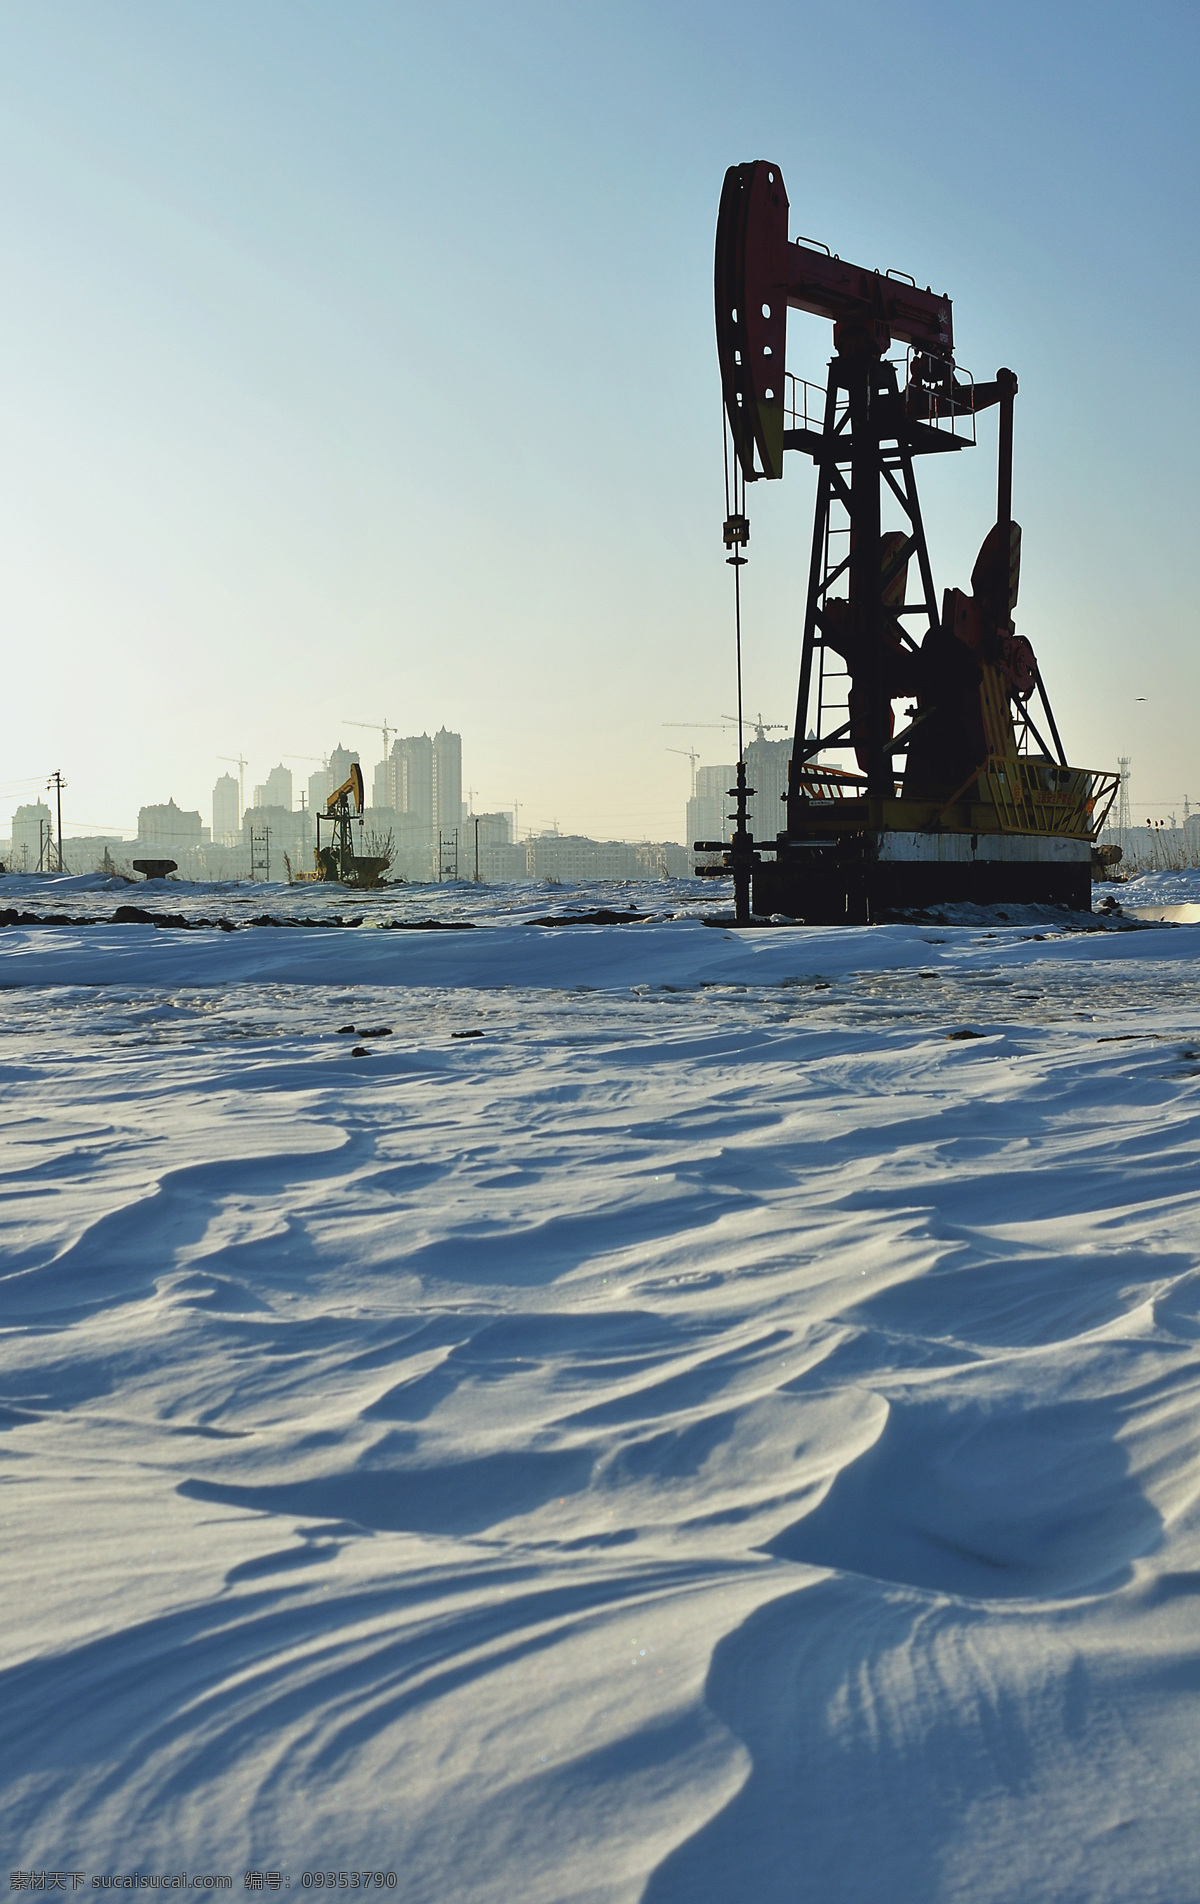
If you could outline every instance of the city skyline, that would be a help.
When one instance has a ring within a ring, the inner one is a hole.
[[[665,753],[681,757],[678,794],[666,828],[588,833],[584,828],[563,826],[556,814],[545,818],[528,812],[528,804],[517,797],[489,799],[479,789],[460,780],[462,812],[490,815],[501,811],[511,816],[515,839],[547,834],[635,841],[676,840],[687,846],[713,830],[718,807],[729,806],[736,745],[720,761],[705,760],[702,749],[679,749],[673,735],[662,743]],[[217,773],[207,796],[175,801],[180,810],[206,812],[213,841],[241,830],[242,816],[256,806],[280,803],[257,797],[280,771],[291,776],[293,789],[290,811],[312,810],[317,780],[330,790],[325,768],[315,775],[303,775],[303,765],[340,754],[361,762],[368,807],[391,804],[374,798],[383,761],[362,761],[363,749],[346,749],[341,741],[325,756],[285,755],[266,770],[266,781],[254,784],[255,763],[244,762],[250,797],[241,805],[237,772]],[[1182,827],[1196,805],[1186,790],[1174,798],[1154,800],[1141,797],[1147,776],[1138,776],[1138,761],[1127,758],[1121,763],[1128,773],[1128,800],[1132,826],[1143,828],[1147,824]],[[63,775],[63,838],[138,839],[136,820],[86,821],[71,802],[72,781]],[[0,839],[4,838],[5,799],[10,820],[19,808],[42,804],[54,788],[51,775],[23,781],[0,781]],[[755,721],[748,717],[744,726],[748,761],[777,797],[785,768],[772,766],[764,777],[763,760],[767,755],[786,754],[791,739],[767,743],[755,738]],[[220,789],[232,790],[234,819],[222,826],[215,804]],[[760,838],[769,836],[762,799],[750,801],[752,829]],[[715,726],[725,741],[736,741],[736,724],[696,722],[693,731]],[[160,802],[138,799],[138,809],[176,799],[173,787]],[[214,765],[238,765],[240,756],[214,756]],[[397,746],[405,737],[389,727]],[[710,752],[721,753],[720,742],[713,742]]]
[[[174,799],[181,809],[209,812],[214,839],[223,831],[212,807],[217,788],[233,788],[239,815],[232,823],[234,831],[240,824],[240,814],[253,806],[286,804],[299,810],[299,789],[303,789],[305,805],[312,808],[314,780],[325,780],[325,768],[312,775],[303,770],[314,762],[327,762],[340,754],[361,764],[368,805],[395,805],[395,800],[378,798],[379,776],[388,758],[372,759],[372,748],[347,748],[340,738],[333,749],[317,756],[280,752],[269,767],[240,755],[212,755],[213,767],[225,769],[215,774],[207,794],[185,790],[188,797],[178,798],[174,784],[163,795],[163,801]],[[529,804],[517,792],[489,799],[479,788],[463,783],[460,768],[458,781],[464,805],[470,810],[488,813],[501,810],[513,813],[517,833],[577,831],[562,825],[556,812],[544,816],[529,812]],[[71,801],[75,786],[70,776],[64,775],[64,837],[73,830],[106,832],[115,837],[137,837],[136,823],[130,818],[84,823],[80,800]],[[0,781],[0,822],[3,826],[3,800],[7,794],[12,809],[36,798],[45,788],[46,776],[23,781]],[[392,724],[392,755],[408,740],[435,741],[439,732],[449,732],[443,727],[405,736]],[[688,800],[687,769],[670,770],[678,783],[677,795],[669,811],[681,815]],[[282,772],[292,783],[291,799],[284,803],[267,797],[270,781]],[[661,836],[644,830],[611,836],[648,839]],[[730,723],[716,723],[726,734],[737,731]],[[678,751],[669,746],[665,733],[661,744],[667,754]],[[138,797],[137,808],[156,803]],[[265,781],[255,783],[258,772],[265,773]],[[344,722],[343,727],[374,724]],[[240,783],[247,789],[243,804]]]
[[[688,854],[683,840],[641,837],[651,856],[623,852],[624,841],[564,833],[556,823],[519,828],[520,802],[503,809],[474,805],[479,789],[464,786],[462,736],[442,725],[432,733],[401,734],[389,723],[351,723],[380,733],[386,750],[374,764],[340,740],[321,756],[285,755],[256,780],[255,765],[242,754],[221,756],[207,805],[187,806],[169,798],[139,804],[136,829],[80,830],[39,799],[16,804],[4,856],[6,870],[21,872],[129,872],[149,861],[168,860],[181,878],[204,881],[287,876],[312,869],[321,819],[357,774],[364,799],[354,807],[366,851],[386,854],[392,876],[416,881],[463,876],[493,880],[534,876],[636,877],[688,870]]]
[[[603,871],[592,849],[619,845],[680,849],[691,868],[706,857],[693,851],[696,841],[727,839],[732,829],[734,763],[702,763],[698,749],[667,748],[689,761],[690,787],[682,826],[658,835],[591,835],[550,823],[519,825],[520,805],[474,805],[477,789],[462,786],[461,737],[442,728],[437,735],[401,736],[390,727],[390,757],[364,769],[360,751],[336,744],[321,769],[297,789],[296,777],[282,759],[272,767],[242,807],[238,776],[225,771],[213,783],[206,825],[202,805],[189,809],[174,801],[142,804],[136,829],[81,831],[64,815],[62,837],[69,872],[89,872],[127,847],[185,853],[181,874],[202,879],[254,877],[254,839],[294,870],[308,865],[315,839],[312,818],[356,763],[364,773],[364,824],[379,836],[394,835],[397,873],[410,880],[441,876],[441,838],[470,873],[473,819],[483,827],[485,877],[492,880],[547,874],[565,877],[645,877],[666,863],[633,860]],[[1193,863],[1200,852],[1200,818],[1187,795],[1142,818],[1127,757],[1121,759],[1122,795],[1101,836],[1147,864]],[[747,721],[747,777],[754,789],[747,806],[750,831],[758,840],[772,837],[786,784],[791,739],[768,740],[760,719]],[[54,870],[57,834],[56,814],[36,790],[30,799],[15,799],[9,836],[0,840],[8,871]],[[433,773],[434,741],[452,743],[454,804],[435,810]],[[429,785],[404,785],[395,764],[423,741]],[[515,858],[506,849],[556,841],[562,849],[555,858],[534,852]],[[250,763],[238,755],[231,760],[243,775]],[[200,857],[186,861],[193,846]],[[720,732],[737,733],[723,722]]]
[[[269,747],[254,761],[239,755],[213,754],[210,761],[212,775],[207,790],[196,788],[194,772],[185,784],[178,773],[162,791],[162,800],[175,798],[180,807],[210,809],[213,786],[226,779],[239,786],[238,761],[244,758],[245,808],[254,804],[256,775],[275,773],[281,766],[291,772],[295,788],[304,785],[309,806],[307,764],[329,758],[345,745],[340,739],[335,749],[323,754],[306,755]],[[143,777],[134,770],[130,776],[133,813],[95,817],[92,810],[105,805],[98,795],[80,785],[68,766],[63,773],[64,829],[78,827],[132,837],[136,835],[135,811],[146,803]],[[549,799],[544,813],[522,793],[520,778],[514,774],[507,787],[493,788],[491,794],[473,785],[462,789],[474,811],[517,811],[519,831],[573,830],[562,823],[559,812],[570,812],[570,800]],[[45,793],[50,776],[36,773],[28,776],[0,776],[0,827],[7,798],[10,810]],[[668,779],[677,783],[674,794],[663,806],[645,809],[667,817],[684,807],[688,798],[687,767],[667,766]],[[371,748],[345,748],[361,764],[369,803],[374,793],[373,777],[384,762],[372,758]],[[627,837],[658,837],[643,828]],[[668,756],[672,751],[664,735],[661,748]],[[392,726],[389,731],[400,739],[399,730]],[[425,729],[426,737],[432,739],[434,730]]]

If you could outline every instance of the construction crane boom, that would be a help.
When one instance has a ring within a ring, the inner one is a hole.
[[[773,730],[785,731],[789,729],[791,724],[786,722],[773,723],[763,721],[760,713],[757,717],[745,716],[746,723],[755,729],[755,739],[760,742],[765,741],[766,733]],[[725,719],[736,725],[736,717],[726,716]]]
[[[381,732],[383,739],[383,750],[386,759],[388,751],[389,736],[397,730],[389,723],[368,723],[346,719],[344,724]]]
[[[700,757],[698,751],[692,748],[686,750],[675,748],[668,748],[667,751],[689,760],[691,773],[691,798],[694,799],[696,795],[696,767]]]
[[[218,758],[231,764],[237,765],[239,769],[239,807],[241,811],[245,811],[244,790],[244,771],[248,761],[240,755],[236,757],[220,756]]]

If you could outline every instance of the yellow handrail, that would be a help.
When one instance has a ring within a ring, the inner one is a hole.
[[[1118,774],[1063,766],[1048,760],[992,755],[978,774],[980,794],[992,800],[1001,831],[1065,836],[1094,840],[1101,830],[1119,786]]]

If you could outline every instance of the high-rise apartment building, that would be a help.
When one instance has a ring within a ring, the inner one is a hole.
[[[793,742],[790,737],[776,741],[757,739],[748,742],[745,751],[747,785],[754,790],[747,802],[747,824],[756,840],[773,841],[786,824],[784,797]],[[686,844],[690,851],[696,840],[728,841],[734,829],[736,766],[700,767],[696,773],[696,794],[688,804]]]
[[[253,802],[254,807],[269,806],[291,811],[293,795],[293,778],[290,770],[281,763],[270,771],[265,782],[254,789]]]
[[[462,824],[462,737],[443,728],[435,735],[432,745],[432,819],[434,831],[447,831]]]
[[[784,798],[786,794],[788,768],[793,747],[792,737],[776,740],[756,739],[746,744],[745,753],[748,785],[756,790],[747,805],[749,827],[756,840],[773,841],[784,828],[786,821]]]
[[[422,831],[432,840],[439,830],[447,832],[462,823],[462,736],[443,728],[431,739],[428,734],[397,737],[388,758],[375,773],[374,805],[391,809],[408,820],[407,833]]]
[[[212,796],[212,838],[215,843],[229,847],[236,845],[240,837],[241,817],[238,780],[232,775],[227,773],[219,778],[214,786]]]
[[[389,762],[389,805],[399,814],[408,816],[428,834],[432,834],[434,819],[434,746],[427,734],[398,738],[393,745]]]
[[[351,766],[357,764],[361,766],[359,752],[349,750],[340,744],[330,753],[327,772],[327,791],[332,792],[343,785],[349,777]]]
[[[313,813],[324,813],[329,790],[329,782],[327,770],[323,768],[309,777],[307,787],[308,810]]]
[[[729,765],[699,767],[696,772],[694,797],[687,803],[686,835],[685,844],[690,854],[696,840],[728,841],[733,831],[733,822],[727,817],[734,809],[728,790],[736,784],[736,767]]]

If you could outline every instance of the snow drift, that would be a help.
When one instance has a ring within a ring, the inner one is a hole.
[[[0,1397],[5,1574],[3,1817],[12,1870],[228,1872],[397,1871],[397,1894],[413,1900],[762,1900],[1181,1900],[1194,1890],[1200,1357],[1198,935],[1189,927],[1085,935],[1036,924],[728,933],[669,903],[647,924],[548,931],[469,893],[452,902],[479,929],[446,934],[43,926],[0,933],[6,1103]]]

